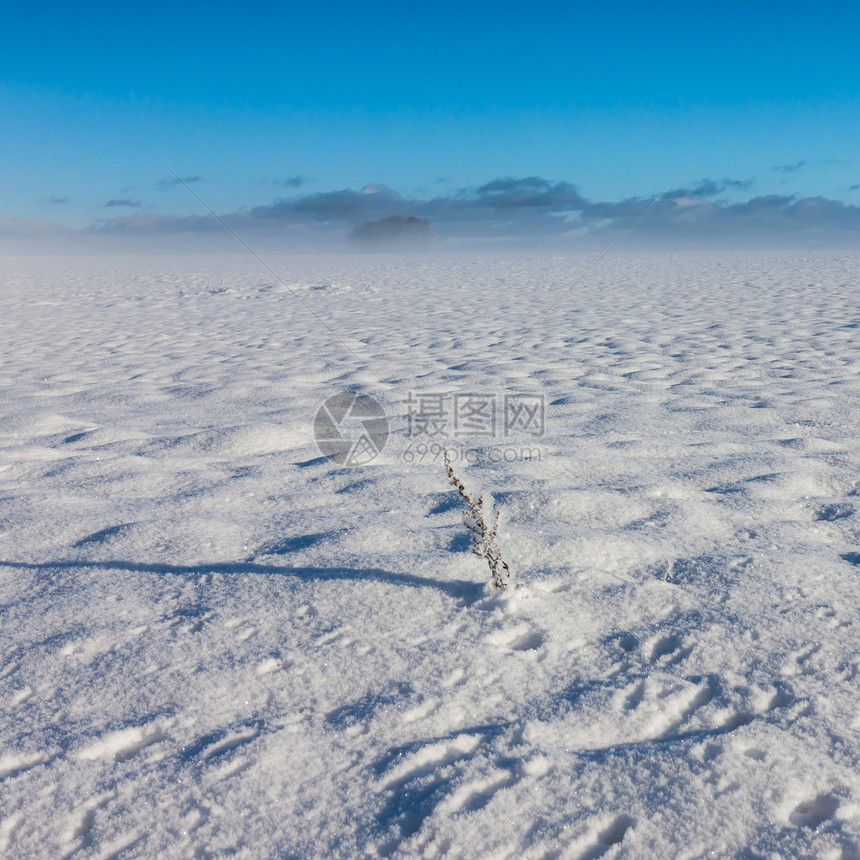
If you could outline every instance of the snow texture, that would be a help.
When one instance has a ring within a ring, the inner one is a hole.
[[[247,256],[5,259],[0,262],[4,309],[0,324],[0,853],[10,857],[555,858],[860,858],[860,710],[858,706],[858,581],[860,577],[860,367],[857,254],[689,254],[610,257],[577,283],[590,257],[408,255],[268,258],[283,284]],[[438,451],[408,436],[405,403],[410,393],[524,394],[545,397],[545,434],[449,440],[472,448],[457,469],[470,488],[491,492],[504,518],[500,540],[522,587],[493,594],[485,562],[470,554],[460,507]],[[365,466],[341,467],[321,456],[313,440],[313,418],[324,399],[345,389],[372,394],[386,407],[392,430],[383,453]]]

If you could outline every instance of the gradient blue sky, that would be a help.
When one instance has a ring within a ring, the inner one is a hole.
[[[732,204],[767,195],[822,197],[852,206],[860,203],[860,7],[837,3],[558,3],[527,3],[242,3],[40,4],[6,9],[0,41],[0,219],[45,219],[77,228],[133,213],[204,214],[202,207],[160,165],[161,158],[183,177],[200,177],[193,187],[219,214],[270,205],[278,200],[384,183],[407,199],[451,198],[499,177],[536,177],[569,183],[587,200],[613,202],[657,195],[694,163],[684,185],[727,178],[747,184],[723,187],[721,199]]]

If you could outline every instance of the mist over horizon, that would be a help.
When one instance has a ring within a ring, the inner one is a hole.
[[[273,202],[226,213],[206,212],[201,177],[194,176],[196,201],[189,193],[189,209],[203,209],[203,214],[169,214],[141,209],[137,201],[113,200],[108,208],[134,212],[97,218],[87,226],[75,228],[45,219],[17,218],[0,220],[0,250],[129,251],[157,252],[160,246],[169,252],[229,251],[239,238],[271,251],[405,250],[492,249],[594,250],[617,243],[632,249],[703,250],[711,249],[860,248],[860,206],[819,197],[755,193],[755,181],[731,179],[689,181],[647,197],[607,201],[589,200],[574,183],[536,177],[502,177],[446,195],[425,198],[407,197],[380,183],[370,183],[360,188],[277,197]],[[189,178],[171,184],[190,186]],[[422,236],[415,233],[415,224],[421,224]],[[302,184],[295,180],[292,191]]]

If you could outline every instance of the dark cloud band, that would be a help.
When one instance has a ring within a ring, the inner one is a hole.
[[[615,201],[590,201],[572,183],[532,176],[523,178],[505,177],[429,199],[408,198],[381,184],[370,184],[359,190],[346,189],[281,198],[272,203],[223,215],[223,221],[236,231],[266,231],[277,234],[347,237],[366,224],[427,223],[439,239],[498,238],[610,241],[647,212],[631,239],[635,243],[736,246],[812,243],[860,244],[860,207],[821,197],[798,197],[794,195],[761,195],[738,201],[739,195],[752,189],[753,181],[731,178],[703,179],[687,188],[674,189],[655,205],[659,195]],[[224,230],[218,220],[211,215],[180,216],[141,212],[102,220],[83,232],[104,235],[161,235]],[[106,207],[141,207],[141,201],[124,198],[107,201]]]

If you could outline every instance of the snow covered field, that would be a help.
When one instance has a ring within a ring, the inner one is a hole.
[[[268,257],[289,290],[249,256],[7,258],[2,261],[0,464],[0,854],[11,857],[430,857],[477,858],[860,857],[860,622],[860,328],[856,254],[625,254],[606,260],[564,296],[592,257],[426,255]],[[325,398],[344,390],[370,393],[386,408],[392,431],[382,454],[364,466],[340,466],[321,456],[313,437],[314,417]],[[469,552],[458,501],[433,442],[456,441],[463,481],[490,490],[506,517],[501,542],[522,585],[500,598],[486,590],[487,566]],[[481,395],[497,405],[495,435],[452,436],[455,394]],[[544,398],[544,431],[503,427],[505,394]],[[433,427],[450,435],[418,438],[408,402],[430,404],[435,393],[447,411]]]

